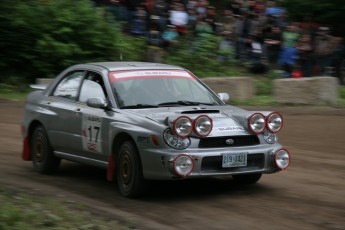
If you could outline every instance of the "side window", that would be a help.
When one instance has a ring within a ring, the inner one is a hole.
[[[86,102],[88,98],[93,97],[99,97],[105,99],[106,99],[106,93],[103,80],[101,75],[96,73],[90,72],[88,72],[82,84],[79,100],[81,102]]]
[[[61,97],[71,99],[76,99],[78,94],[78,90],[83,76],[83,71],[76,71],[74,72],[68,73],[64,78],[57,86],[53,93],[53,96]]]

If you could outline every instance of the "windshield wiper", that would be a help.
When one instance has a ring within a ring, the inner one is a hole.
[[[120,107],[120,109],[135,109],[150,108],[156,108],[160,107],[158,105],[142,104],[137,104],[133,105],[129,105]]]
[[[197,105],[215,105],[212,103],[196,102],[185,100],[181,100],[179,101],[171,102],[167,102],[158,104],[158,106],[173,106],[182,105],[186,106]]]

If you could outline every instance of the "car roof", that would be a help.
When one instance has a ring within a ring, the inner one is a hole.
[[[145,69],[175,69],[182,70],[183,68],[176,66],[158,63],[140,62],[98,62],[94,63],[89,63],[85,65],[88,65],[102,67],[110,71],[126,70]]]

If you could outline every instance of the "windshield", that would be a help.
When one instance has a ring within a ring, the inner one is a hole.
[[[193,76],[189,73],[183,70],[135,70],[131,71],[121,71],[111,72],[109,75],[110,81],[118,103],[120,108],[132,108],[136,107],[138,108],[158,106],[176,106],[197,105],[201,104],[210,105],[220,105],[221,103],[217,96],[206,88]]]

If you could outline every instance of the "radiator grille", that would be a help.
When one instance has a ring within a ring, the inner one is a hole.
[[[234,147],[249,146],[256,145],[260,144],[259,139],[256,135],[246,135],[244,136],[238,136],[218,137],[212,137],[204,138],[200,139],[199,146],[197,147],[202,148],[209,148],[230,147]],[[227,142],[227,140],[232,140]],[[233,142],[232,144],[230,143]]]

